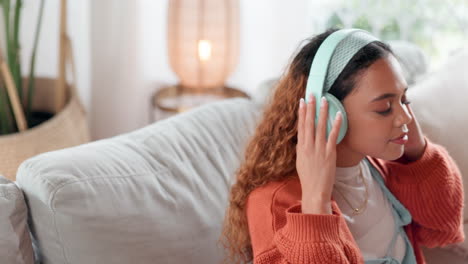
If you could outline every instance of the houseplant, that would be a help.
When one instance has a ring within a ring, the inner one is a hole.
[[[66,0],[61,0],[59,47],[59,73],[57,79],[40,78],[33,75],[43,10],[45,0],[41,0],[32,55],[30,59],[30,68],[28,77],[22,75],[20,60],[19,28],[21,17],[22,0],[0,0],[0,5],[3,16],[6,37],[0,37],[0,39],[5,39],[5,50],[3,63],[0,58],[1,67],[0,90],[0,147],[0,174],[4,174],[8,178],[15,180],[17,168],[24,160],[40,153],[76,145],[89,141],[89,135],[86,117],[86,112],[77,95],[74,84],[75,80],[74,67],[71,44],[66,31],[67,4]],[[73,82],[67,85],[65,75],[67,65],[71,70]]]
[[[20,61],[21,49],[19,40],[20,26],[20,22],[23,4],[22,0],[13,1],[9,0],[0,0],[1,15],[3,15],[4,37],[4,46],[6,47],[0,56],[4,53],[3,60],[7,68],[3,72],[4,79],[11,78],[15,92],[21,105],[21,109],[24,114],[26,123],[26,127],[33,127],[47,120],[53,116],[53,113],[42,111],[33,111],[32,106],[32,99],[34,95],[35,77],[35,66],[38,43],[42,21],[45,0],[40,0],[40,7],[37,20],[32,54],[30,58],[28,79],[24,82],[23,80],[22,69]],[[0,91],[0,135],[9,134],[22,130],[17,125],[17,119],[22,117],[15,116],[13,109],[12,100],[9,98],[7,88]],[[6,88],[6,79],[3,83],[3,87]],[[4,75],[10,75],[9,77]]]

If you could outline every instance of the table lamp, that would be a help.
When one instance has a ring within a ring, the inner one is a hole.
[[[170,66],[179,79],[179,84],[161,89],[157,92],[153,101],[162,110],[180,112],[209,101],[231,97],[249,97],[243,92],[225,85],[225,81],[235,68],[238,62],[239,50],[239,0],[170,0],[168,8],[168,51]]]

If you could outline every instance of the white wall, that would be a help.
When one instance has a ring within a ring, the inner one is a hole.
[[[292,55],[298,47],[301,41],[311,36],[314,32],[311,17],[309,14],[309,1],[304,0],[298,1],[266,0],[249,1],[245,0],[241,2],[241,25],[240,29],[241,33],[240,58],[238,68],[229,79],[227,83],[249,92],[254,91],[258,84],[268,78],[276,77],[281,74]]]
[[[146,124],[144,117],[148,111],[144,107],[148,105],[148,95],[142,93],[149,90],[145,89],[142,84],[142,67],[139,55],[145,52],[139,48],[140,40],[138,17],[139,12],[137,1],[100,0],[91,2],[91,47],[92,91],[90,115],[92,138],[97,139],[108,137],[133,130]]]

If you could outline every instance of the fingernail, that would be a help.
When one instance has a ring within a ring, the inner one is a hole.
[[[337,119],[342,117],[342,112],[340,111],[338,111],[336,117]]]
[[[302,97],[300,100],[300,108],[304,107],[304,103],[305,105],[304,100]]]
[[[327,102],[326,98],[323,96],[321,100],[322,101],[322,105],[326,102]]]

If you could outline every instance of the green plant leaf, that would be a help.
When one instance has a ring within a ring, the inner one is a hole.
[[[5,89],[5,85],[0,85],[0,128],[1,134],[9,134],[15,132],[15,129],[13,121],[12,110],[10,106],[9,101],[6,90]]]
[[[2,9],[3,13],[6,50],[5,59],[8,67],[12,75],[13,81],[15,85],[20,103],[24,109],[22,77],[20,54],[21,49],[19,40],[21,13],[23,4],[23,0],[18,0],[14,1],[8,0],[0,0],[0,6]],[[12,106],[10,99],[4,85],[0,92],[1,107],[0,118],[1,133],[13,133],[18,131],[13,113]],[[12,8],[14,2],[14,9]],[[15,12],[12,15],[11,12]]]
[[[392,18],[391,21],[382,28],[380,34],[383,40],[393,40],[400,39],[401,37],[400,28],[398,23],[395,18]]]
[[[372,27],[368,20],[367,16],[363,15],[359,16],[354,22],[352,26],[355,28],[359,28],[367,31],[372,32]]]
[[[44,10],[44,6],[45,0],[41,0],[40,8],[37,22],[33,50],[30,63],[30,69],[28,83],[28,93],[27,97],[26,114],[28,121],[31,119],[31,114],[32,100],[34,92],[35,82],[35,64],[38,45],[39,36],[42,23],[42,19]]]
[[[333,13],[329,18],[326,23],[326,27],[329,28],[335,27],[338,28],[343,28],[344,26],[344,24],[336,12],[333,12]]]
[[[12,73],[13,71],[13,76],[18,94],[20,102],[23,102],[23,93],[22,78],[20,58],[20,50],[21,52],[19,40],[20,22],[22,4],[22,0],[16,0],[13,21],[14,19],[13,30],[12,46],[13,52],[13,65],[11,65]]]

